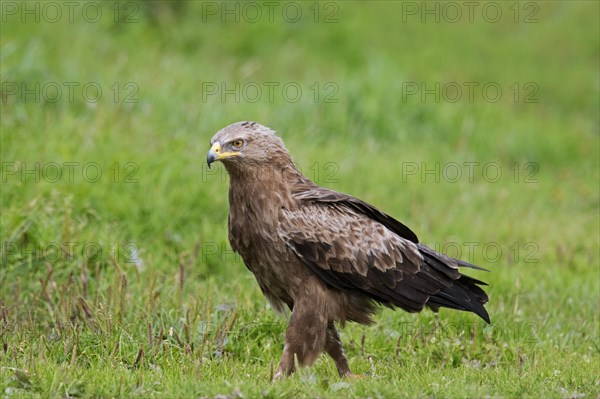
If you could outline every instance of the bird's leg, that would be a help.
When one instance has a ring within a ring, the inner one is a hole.
[[[325,349],[327,353],[331,356],[334,361],[337,368],[338,372],[341,377],[348,376],[352,375],[347,359],[345,355],[339,335],[336,329],[333,321],[329,321],[327,328],[327,331]]]
[[[276,371],[273,376],[273,380],[279,380],[286,376],[291,375],[295,370],[295,364],[298,359],[294,357],[294,353],[288,349],[288,345],[286,344],[281,358]]]
[[[273,378],[278,379],[291,374],[295,371],[296,362],[302,366],[310,366],[316,359],[325,347],[327,331],[327,321],[325,317],[317,311],[313,298],[306,298],[295,301],[291,318],[290,323],[286,332],[285,345],[283,353],[275,374]]]

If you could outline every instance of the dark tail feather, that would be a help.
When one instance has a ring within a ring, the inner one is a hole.
[[[426,305],[435,311],[440,307],[444,307],[459,310],[472,312],[476,314],[489,324],[490,320],[489,316],[483,305],[487,302],[489,298],[485,292],[479,285],[487,285],[486,283],[474,278],[464,275],[457,270],[456,266],[489,271],[464,261],[458,260],[436,252],[422,244],[418,244],[420,251],[424,255],[425,262],[437,270],[445,272],[454,280],[452,286],[444,288],[430,297]]]
[[[457,262],[459,266],[464,267],[472,268],[473,269],[480,270],[488,272],[490,272],[490,270],[474,265],[468,262],[456,259]],[[487,285],[486,283],[485,285]]]
[[[454,286],[443,289],[438,293],[430,297],[427,305],[433,308],[444,307],[459,310],[472,312],[476,314],[489,324],[490,320],[489,316],[483,305],[488,301],[488,295],[476,284],[486,284],[468,276],[462,275],[459,279],[454,281]]]

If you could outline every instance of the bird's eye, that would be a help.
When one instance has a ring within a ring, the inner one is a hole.
[[[231,143],[231,144],[233,147],[238,148],[242,147],[243,143],[243,141],[241,140],[236,140]]]

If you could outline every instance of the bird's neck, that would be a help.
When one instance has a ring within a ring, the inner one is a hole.
[[[230,205],[250,206],[253,202],[258,202],[262,203],[267,198],[273,208],[277,209],[281,206],[287,206],[292,196],[290,191],[292,187],[306,179],[296,168],[292,163],[279,165],[259,165],[255,167],[242,169],[234,167],[227,167],[230,178],[230,184],[229,193]]]

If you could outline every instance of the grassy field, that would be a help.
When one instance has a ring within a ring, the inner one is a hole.
[[[378,3],[98,2],[3,2],[1,6],[1,143],[0,394],[3,398],[146,397],[513,397],[600,398],[599,302],[600,292],[599,3],[583,1],[523,2],[382,2]],[[332,361],[325,357],[288,379],[273,384],[270,380],[282,350],[287,317],[272,313],[250,273],[227,243],[227,178],[221,165],[209,172],[205,163],[209,140],[218,129],[237,120],[254,120],[278,130],[302,171],[321,185],[362,198],[407,223],[429,246],[492,270],[470,273],[490,283],[489,326],[471,314],[445,310],[415,315],[383,309],[372,326],[347,325],[341,334],[354,372],[366,375],[360,380],[339,379]]]

